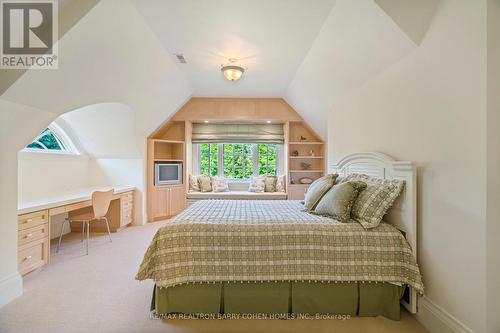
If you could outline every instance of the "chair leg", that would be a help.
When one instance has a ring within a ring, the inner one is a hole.
[[[111,236],[110,229],[108,221],[109,220],[105,217],[102,218],[105,220],[107,228],[107,230],[110,242],[112,242]]]
[[[64,227],[65,223],[69,220],[65,219],[62,224],[61,226],[59,239],[57,248],[56,253],[58,253],[60,248],[63,232]]]
[[[90,234],[90,221],[86,221],[87,227],[87,233],[86,250],[86,255],[88,255],[89,244]]]

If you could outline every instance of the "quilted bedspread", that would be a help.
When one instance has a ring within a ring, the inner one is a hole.
[[[324,282],[349,281],[385,282],[408,285],[423,293],[423,287],[420,272],[409,245],[402,233],[390,224],[382,223],[376,228],[366,230],[358,222],[341,223],[333,219],[303,212],[300,201],[275,200],[203,200],[196,203],[169,221],[158,230],[145,254],[136,279],[153,279],[158,287],[169,287],[187,283],[279,281],[320,281]]]

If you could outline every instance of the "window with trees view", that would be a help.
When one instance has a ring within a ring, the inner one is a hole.
[[[199,144],[199,166],[200,174],[213,176],[220,175],[230,179],[248,179],[255,175],[276,175],[278,167],[278,151],[276,144],[237,144],[215,143],[209,144]]]
[[[218,144],[201,144],[199,149],[200,155],[199,162],[200,160],[200,174],[204,175],[213,176],[218,176]]]
[[[66,151],[65,146],[55,133],[49,128],[46,128],[33,140],[34,141],[25,147],[29,149],[42,150],[62,151]]]

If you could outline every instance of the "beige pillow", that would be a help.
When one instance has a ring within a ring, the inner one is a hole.
[[[266,176],[265,181],[265,192],[276,192],[277,177],[275,176]]]
[[[382,179],[373,177],[363,174],[351,174],[345,177],[344,182],[349,181],[361,181],[367,184],[366,190],[361,191],[352,208],[351,217],[360,223],[364,228],[372,228],[378,226],[386,213],[390,209],[401,192],[404,185],[404,181],[399,179]]]
[[[309,187],[305,195],[304,204],[304,211],[309,211],[313,210],[322,197],[333,185],[338,175],[336,174],[329,174],[318,179],[313,182]]]
[[[198,183],[201,192],[210,192],[212,191],[211,178],[212,177],[206,176],[199,176],[198,179]]]
[[[198,183],[198,179],[199,175],[189,175],[189,181],[190,191],[200,192],[200,187]]]
[[[251,180],[248,192],[263,193],[265,190],[265,181],[266,177],[264,176],[255,176],[257,177],[252,177]]]
[[[351,210],[354,203],[360,192],[367,187],[366,183],[358,181],[348,181],[343,183],[334,185],[322,198],[311,213],[318,215],[333,217],[341,222],[348,222],[350,219]]]
[[[285,183],[286,179],[285,175],[281,175],[277,177],[276,188],[276,192],[285,192]]]
[[[229,191],[227,179],[224,177],[218,176],[214,176],[212,177],[211,178],[211,183],[213,192],[225,192]]]

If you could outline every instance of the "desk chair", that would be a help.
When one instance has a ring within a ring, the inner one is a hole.
[[[112,242],[109,224],[108,220],[105,215],[107,214],[114,192],[113,188],[112,190],[105,192],[101,192],[97,191],[92,193],[92,212],[74,216],[70,219],[65,219],[61,227],[59,240],[56,252],[59,252],[64,226],[66,222],[82,222],[82,228],[81,241],[83,242],[84,233],[86,228],[87,235],[86,240],[86,255],[88,255],[89,242],[90,236],[90,222],[94,221],[103,220],[106,222],[107,229],[110,242]]]

